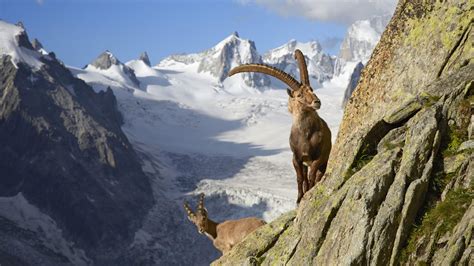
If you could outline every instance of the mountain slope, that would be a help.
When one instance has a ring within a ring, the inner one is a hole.
[[[97,94],[84,82],[73,77],[67,68],[53,57],[34,51],[23,28],[0,21],[0,159],[0,170],[2,177],[0,184],[0,214],[3,225],[0,229],[2,236],[8,236],[0,238],[0,258],[20,263],[49,265],[59,263],[87,264],[93,261],[99,264],[114,261],[129,245],[142,220],[154,201],[148,179],[142,171],[137,156],[128,140],[121,130],[121,117],[116,108],[116,99],[110,89]],[[35,258],[34,253],[41,257]]]
[[[351,264],[396,265],[400,263],[446,265],[469,265],[473,258],[472,244],[473,182],[472,177],[473,157],[472,138],[467,129],[473,127],[472,122],[474,67],[472,63],[472,1],[452,1],[441,2],[400,1],[394,15],[369,61],[351,101],[347,105],[337,139],[332,151],[324,180],[306,195],[298,209],[259,229],[213,264],[220,265],[249,263],[303,265],[328,265]]]

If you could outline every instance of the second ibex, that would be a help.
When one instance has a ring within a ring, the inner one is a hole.
[[[304,194],[315,185],[315,183],[320,181],[325,172],[331,148],[331,133],[327,124],[318,114],[316,111],[320,109],[321,103],[319,99],[314,93],[310,85],[309,77],[306,62],[304,56],[298,48],[295,52],[295,58],[299,65],[301,83],[283,71],[268,65],[260,64],[247,64],[236,67],[229,72],[229,76],[243,72],[258,72],[270,75],[284,82],[290,87],[287,91],[289,96],[288,107],[289,112],[292,114],[293,120],[290,137],[290,147],[293,153],[293,164],[296,171],[298,187],[298,194],[297,203],[299,203]]]

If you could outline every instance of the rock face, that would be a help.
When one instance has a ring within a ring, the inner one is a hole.
[[[330,157],[328,168],[323,181],[306,194],[295,214],[291,213],[259,229],[227,254],[216,261],[213,265],[253,264],[276,265],[392,265],[401,264],[468,265],[473,263],[472,235],[473,229],[473,177],[474,158],[473,149],[459,147],[469,147],[468,130],[472,125],[474,98],[474,80],[472,15],[473,1],[451,1],[433,3],[424,1],[400,1],[394,14],[362,75],[358,86],[346,108],[338,136]]]
[[[70,249],[62,249],[51,239],[42,235],[51,236],[40,223],[34,227],[34,219],[26,220],[24,224],[0,217],[0,261],[10,262],[15,265],[46,265],[94,263],[101,265],[111,263],[127,249],[154,200],[148,179],[143,172],[133,148],[121,130],[121,117],[116,108],[116,100],[111,90],[98,93],[81,80],[74,78],[67,68],[54,58],[28,49],[26,33],[22,30],[22,49],[18,40],[12,51],[26,53],[37,59],[39,63],[16,61],[8,54],[0,54],[0,159],[0,196],[1,208],[8,207],[7,200],[26,208],[17,220],[33,215],[32,208],[44,218],[46,222],[54,225],[63,238],[73,244]],[[77,248],[84,251],[82,262],[72,261],[69,252]],[[0,213],[14,217],[12,213],[6,209],[2,209]],[[17,31],[21,31],[3,23],[0,26]],[[38,70],[31,66],[40,65]]]
[[[347,86],[345,91],[344,94],[343,102],[342,103],[342,107],[344,107],[351,96],[357,85],[359,81],[361,74],[362,70],[364,66],[362,63],[363,62],[359,62],[354,69],[351,75],[348,86]]]

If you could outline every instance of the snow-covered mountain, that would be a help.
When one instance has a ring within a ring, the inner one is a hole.
[[[135,73],[133,69],[124,64],[114,56],[111,52],[107,50],[99,55],[92,63],[86,65],[84,69],[90,71],[100,73],[106,77],[114,81],[118,82],[124,86],[134,88],[139,88],[140,83],[136,77]]]
[[[390,15],[386,15],[382,16],[375,16],[369,19],[356,21],[349,27],[346,35],[342,43],[338,57],[346,61],[360,61],[365,64],[368,60],[372,52],[379,40],[381,35],[383,32],[391,17]]]
[[[173,68],[177,65],[182,64],[189,66],[194,65],[196,73],[206,73],[214,77],[216,82],[220,84],[226,79],[229,71],[234,67],[242,64],[251,63],[262,63],[261,57],[258,53],[254,42],[240,38],[237,32],[235,32],[210,49],[200,53],[185,55],[173,55],[161,61],[157,66],[160,68]],[[270,84],[268,76],[256,73],[245,73],[238,76],[241,81],[249,87],[256,88],[267,86]],[[233,80],[236,81],[235,77]]]
[[[323,51],[319,42],[315,41],[304,43],[299,42],[293,39],[281,46],[271,50],[264,54],[263,59],[264,63],[271,65],[283,70],[299,80],[299,70],[297,64],[294,59],[294,53],[296,49],[301,50],[305,56],[307,63],[309,75],[316,83],[312,82],[312,87],[319,87],[323,82],[332,78],[334,73],[334,63],[335,59]],[[282,83],[274,82],[277,80],[272,77],[272,86]]]

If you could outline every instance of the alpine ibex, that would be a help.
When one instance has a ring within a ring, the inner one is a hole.
[[[198,212],[194,213],[187,202],[184,202],[184,207],[187,212],[188,219],[196,225],[199,233],[204,234],[213,242],[214,246],[224,254],[228,252],[234,246],[239,243],[249,234],[262,225],[266,224],[266,222],[255,217],[251,217],[234,220],[228,220],[221,223],[215,222],[208,218],[207,210],[204,207],[204,194],[200,194],[200,196],[197,211]]]
[[[315,183],[320,181],[325,172],[331,148],[331,133],[327,124],[316,112],[321,106],[321,102],[311,89],[306,62],[304,56],[298,48],[295,52],[295,58],[299,65],[301,83],[288,74],[274,67],[263,64],[246,64],[234,68],[229,72],[229,76],[243,72],[257,72],[270,75],[284,82],[290,87],[287,91],[289,96],[288,107],[289,112],[292,114],[293,120],[290,137],[290,147],[293,153],[293,164],[296,171],[298,187],[298,194],[297,203],[299,203],[304,194],[315,185]]]

